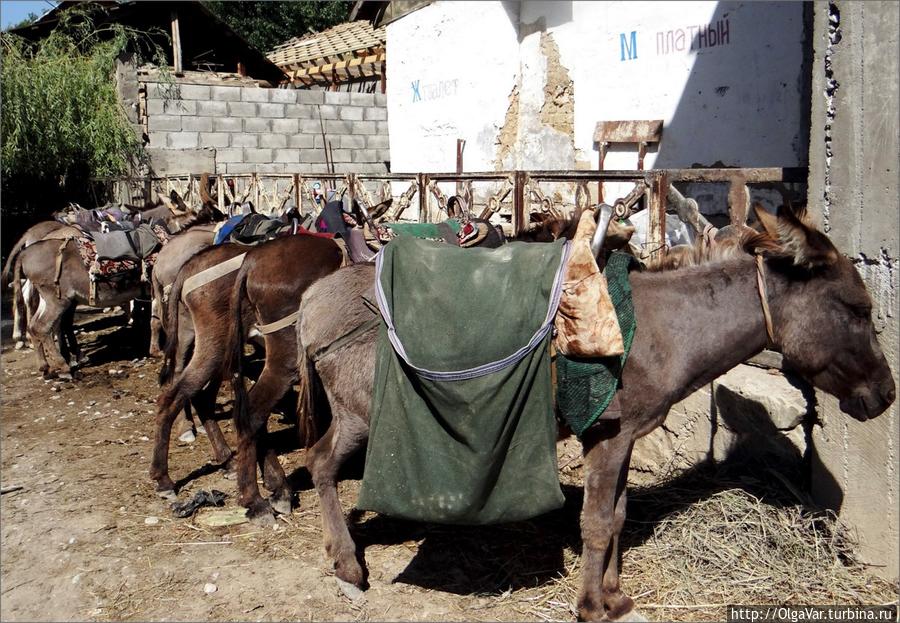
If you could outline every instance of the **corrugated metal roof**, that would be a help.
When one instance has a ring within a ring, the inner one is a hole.
[[[385,47],[385,31],[384,27],[375,29],[367,19],[340,24],[321,32],[294,38],[278,46],[266,55],[269,60],[284,69],[338,60],[353,56],[358,51]]]

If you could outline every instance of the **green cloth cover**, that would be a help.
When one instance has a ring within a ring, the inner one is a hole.
[[[379,336],[365,470],[357,507],[398,517],[449,524],[486,524],[522,520],[559,508],[565,502],[558,481],[555,444],[557,431],[553,411],[548,332],[524,358],[497,371],[474,378],[453,381],[429,380],[406,365],[391,345],[384,321]],[[501,360],[528,344],[545,322],[556,280],[562,278],[563,241],[550,244],[513,243],[497,249],[465,249],[413,238],[399,237],[383,248],[378,278],[398,336],[412,365],[432,371],[458,371]]]
[[[591,359],[569,358],[558,352],[556,360],[557,380],[557,403],[560,415],[580,438],[584,431],[598,420],[611,401],[621,382],[621,374],[631,348],[636,328],[636,322],[628,272],[639,265],[633,257],[625,253],[613,252],[610,257],[604,271],[608,284],[609,292],[617,315],[625,349],[624,355]]]

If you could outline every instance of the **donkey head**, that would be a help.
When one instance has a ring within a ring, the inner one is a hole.
[[[827,237],[812,226],[804,210],[779,209],[777,217],[754,205],[757,217],[768,235],[758,239],[757,249],[767,252],[769,270],[783,277],[770,295],[776,343],[790,366],[817,387],[837,397],[842,411],[861,421],[873,418],[885,411],[895,399],[895,386],[889,366],[876,338],[872,317],[872,301],[858,272],[848,259],[838,251]]]

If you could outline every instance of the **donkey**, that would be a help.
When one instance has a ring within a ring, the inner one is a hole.
[[[632,610],[635,602],[621,590],[618,571],[618,544],[625,517],[627,475],[634,441],[661,425],[672,405],[769,345],[780,351],[791,367],[817,387],[839,398],[842,411],[861,422],[879,415],[895,400],[895,385],[888,364],[878,344],[871,318],[872,302],[861,279],[849,260],[840,254],[826,236],[802,221],[803,214],[781,209],[777,216],[756,210],[764,231],[744,234],[742,252],[737,257],[667,272],[632,273],[631,284],[638,330],[617,392],[623,409],[619,420],[601,420],[583,434],[585,496],[581,522],[585,576],[578,600],[579,617],[586,620],[617,619]],[[356,265],[339,271],[315,283],[302,298],[297,326],[298,361],[301,378],[300,419],[311,420],[317,416],[314,383],[322,383],[332,415],[330,427],[308,453],[307,464],[322,505],[325,548],[340,579],[364,588],[365,576],[337,497],[336,480],[340,466],[367,442],[377,334],[374,326],[337,348],[328,347],[373,317],[361,296],[372,287],[375,273],[372,265]],[[354,383],[346,383],[347,370],[353,370]],[[318,353],[314,363],[308,353]]]
[[[168,473],[168,446],[173,421],[188,401],[192,402],[210,437],[217,463],[228,468],[232,455],[212,415],[228,354],[233,349],[241,349],[253,317],[252,311],[241,302],[248,297],[264,323],[270,323],[296,312],[297,302],[305,289],[315,280],[336,270],[341,264],[343,255],[338,245],[328,239],[307,234],[279,238],[251,248],[236,243],[204,249],[185,264],[172,287],[167,311],[169,332],[163,375],[166,384],[157,401],[156,437],[150,476],[157,484],[157,493],[164,498],[175,498],[175,486]],[[296,371],[292,340],[285,337],[291,331],[262,327],[267,357],[263,372],[250,394],[251,404],[265,404],[269,410],[288,388]],[[291,491],[274,452],[264,448],[264,478],[279,512],[289,513]],[[247,420],[235,419],[240,441],[238,458],[249,457],[255,499],[250,493],[245,495],[249,505],[271,518],[272,507],[260,497],[255,478],[256,435],[249,434]],[[243,255],[240,270],[235,269],[183,295],[186,281],[204,270],[217,266]],[[186,350],[182,345],[193,340],[194,350],[189,362],[183,366]],[[294,325],[292,318],[285,322],[285,330]],[[244,413],[237,406],[234,413]],[[243,483],[242,492],[250,487]]]
[[[96,300],[91,301],[91,278],[72,239],[65,238],[61,240],[41,240],[24,249],[16,260],[14,271],[14,285],[24,278],[29,279],[40,296],[39,309],[29,324],[28,330],[34,344],[41,371],[48,377],[58,376],[71,377],[71,368],[53,342],[53,335],[59,332],[61,322],[73,306],[79,304],[106,307],[126,304],[131,300],[140,296],[143,288],[139,281],[135,280],[119,290],[104,281],[96,284]],[[205,204],[197,213],[174,214],[166,209],[167,223],[170,230],[180,231],[198,223],[211,220],[215,213],[211,206]]]

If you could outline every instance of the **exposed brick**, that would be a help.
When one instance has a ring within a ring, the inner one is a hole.
[[[334,140],[334,134],[350,134],[354,126],[358,123],[368,123],[366,122],[354,122],[330,120],[325,122],[325,129],[327,134]]]
[[[227,115],[227,102],[207,101],[197,101],[197,114],[201,116],[211,116],[215,117]]]
[[[151,132],[156,131],[177,131],[181,130],[181,116],[163,115],[158,115],[149,118],[149,129]]]
[[[348,135],[340,136],[340,148],[362,149],[366,147],[366,137],[362,136]],[[369,147],[373,147],[370,144]]]
[[[288,146],[292,148],[306,149],[314,147],[314,136],[310,134],[298,134],[288,137]]]
[[[364,114],[364,119],[374,121],[387,121],[387,112],[386,108],[378,107],[370,107],[365,109]]]
[[[324,96],[325,92],[320,90],[299,90],[297,102],[304,104],[324,104]]]
[[[216,118],[212,118],[213,126],[214,130],[218,132],[241,132],[243,129],[243,124],[241,118],[225,117],[220,117]]]
[[[241,147],[254,148],[258,146],[258,135],[254,134],[231,134],[231,147]]]
[[[351,94],[347,92],[335,92],[329,91],[325,93],[325,98],[324,102],[327,104],[340,105],[348,105],[351,103],[350,96]]]
[[[297,163],[299,160],[300,149],[279,149],[275,151],[274,158],[275,162],[286,163]]]
[[[259,140],[259,146],[263,148],[283,148],[287,146],[287,137],[282,134],[261,134]]]
[[[298,131],[299,124],[297,119],[274,119],[271,123],[272,132],[282,134],[296,134]]]
[[[273,89],[269,91],[269,100],[274,103],[292,104],[297,102],[297,92],[292,89]]]
[[[252,102],[228,102],[228,107],[229,115],[233,116],[250,117],[256,117],[257,113],[256,108],[257,104]]]
[[[229,133],[221,133],[201,132],[199,136],[199,147],[210,147],[223,148],[229,146]]]
[[[352,161],[352,153],[350,149],[333,149],[331,153],[333,162],[348,162]]]
[[[361,121],[363,117],[363,109],[358,107],[346,106],[341,108],[340,113],[340,117],[342,120],[357,121]]]
[[[268,102],[268,89],[245,87],[241,89],[241,100],[247,102]]]
[[[277,118],[283,118],[285,115],[285,104],[270,104],[260,103],[258,106],[258,114],[260,117]]]
[[[340,108],[331,104],[327,104],[318,107],[318,110],[313,110],[310,118],[318,119],[320,112],[322,120],[338,119]]]
[[[370,107],[374,105],[374,94],[370,93],[350,93],[350,103],[355,106]]]
[[[221,148],[216,150],[216,158],[218,163],[234,163],[243,162],[243,149],[239,147],[233,148]]]
[[[367,149],[365,150],[353,150],[352,162],[359,163],[377,162],[377,154],[376,150]]]
[[[198,147],[198,132],[178,132],[168,134],[167,146],[176,149],[194,149]]]
[[[381,122],[363,121],[357,121],[352,123],[352,134],[360,134],[371,135],[377,133],[377,126],[376,124]]]
[[[218,101],[241,101],[241,92],[240,87],[214,86],[211,89],[211,99]]]
[[[187,131],[208,132],[212,132],[213,128],[213,118],[209,117],[198,117],[186,116],[182,118],[182,130]]]
[[[189,100],[210,100],[210,87],[205,85],[180,84],[180,94],[182,99]]]
[[[321,134],[321,125],[318,119],[304,119],[299,121],[299,130],[301,133],[316,134]]]
[[[264,148],[246,148],[244,151],[245,162],[262,163],[268,163],[272,161],[273,157],[273,153],[272,149]]]
[[[244,132],[263,132],[267,133],[271,131],[271,121],[268,119],[252,118],[244,119]]]
[[[300,151],[299,160],[301,162],[325,162],[325,151],[320,149],[308,149]]]
[[[375,135],[370,135],[365,137],[366,146],[370,149],[385,149],[389,148],[389,137],[381,134],[377,134]]]
[[[313,107],[306,104],[289,104],[285,106],[285,118],[308,119],[313,118]]]

